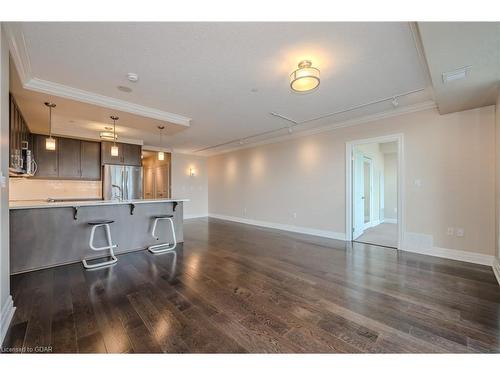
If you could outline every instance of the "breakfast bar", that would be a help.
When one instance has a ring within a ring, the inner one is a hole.
[[[187,199],[139,199],[126,201],[110,200],[48,202],[50,201],[10,201],[10,269],[13,274],[78,262],[84,259],[91,259],[105,256],[106,252],[99,253],[89,248],[90,227],[88,223],[104,219],[113,221],[110,227],[113,241],[117,246],[114,250],[116,254],[145,249],[152,245],[171,241],[173,236],[166,224],[157,225],[155,238],[151,234],[155,216],[164,215],[173,215],[176,243],[183,242],[183,203]],[[97,246],[106,246],[105,231],[96,231],[94,242]]]

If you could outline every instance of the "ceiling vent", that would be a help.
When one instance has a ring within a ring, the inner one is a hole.
[[[442,73],[442,79],[445,84],[450,82],[464,79],[468,77],[470,73],[471,67],[472,66],[467,66],[453,71]]]

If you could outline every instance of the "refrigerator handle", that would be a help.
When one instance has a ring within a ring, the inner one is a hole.
[[[128,200],[128,181],[127,177],[128,173],[127,172],[127,167],[123,167],[123,200]]]
[[[129,195],[129,182],[130,184],[129,177],[129,172],[128,168],[125,168],[125,176],[126,194],[127,200],[129,200],[131,199]]]
[[[124,170],[122,166],[121,171],[121,185],[122,189],[121,193],[122,197],[122,200],[125,200],[125,189],[124,180],[125,182],[124,175]]]

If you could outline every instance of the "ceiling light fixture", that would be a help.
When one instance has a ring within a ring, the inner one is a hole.
[[[119,155],[119,149],[117,145],[116,147],[116,121],[120,118],[114,115],[109,117],[113,120],[113,145],[111,148],[111,156],[115,156],[115,157]]]
[[[110,140],[116,139],[118,138],[113,132],[109,131],[103,131],[101,132],[100,133],[100,137],[101,139]]]
[[[312,67],[311,61],[307,60],[302,60],[298,65],[298,69],[291,73],[290,78],[290,86],[293,91],[300,92],[305,92],[310,91],[318,87],[320,83],[320,73],[319,69]]]
[[[391,102],[391,103],[395,108],[399,106],[399,102],[397,97],[394,97]]]
[[[158,128],[160,132],[160,147],[162,147],[162,132],[165,127],[163,126],[158,126]],[[159,161],[163,161],[165,157],[164,153],[163,151],[159,151],[158,154],[158,159]]]
[[[56,103],[47,102],[43,103],[49,108],[49,136],[46,140],[45,146],[46,150],[54,151],[56,148],[56,142],[51,133],[52,122],[51,117],[52,109],[56,107]]]

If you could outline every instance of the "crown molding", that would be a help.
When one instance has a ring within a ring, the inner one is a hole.
[[[289,140],[326,132],[341,128],[355,126],[378,120],[394,117],[437,108],[435,101],[426,101],[418,104],[403,107],[389,111],[382,112],[345,121],[330,124],[312,129],[296,130],[291,134],[281,135],[268,139],[251,143],[247,143],[243,145],[236,145],[233,147],[222,150],[203,153],[199,155],[209,156],[213,156],[243,149],[251,148],[256,146],[283,142]]]
[[[35,91],[57,96],[90,104],[113,109],[142,116],[172,123],[184,126],[189,128],[191,119],[177,114],[171,113],[110,97],[83,90],[37,78],[33,78],[24,84],[24,88]]]
[[[190,126],[191,119],[181,115],[152,108],[83,90],[34,77],[31,67],[31,64],[25,38],[20,23],[14,22],[7,22],[2,23],[9,45],[9,50],[24,88],[31,90],[99,106],[113,109],[149,118],[160,120],[187,127]]]
[[[22,31],[19,23],[11,22],[3,22],[2,24],[9,46],[9,50],[16,67],[18,74],[23,85],[32,79],[32,74],[31,65],[24,35]]]

